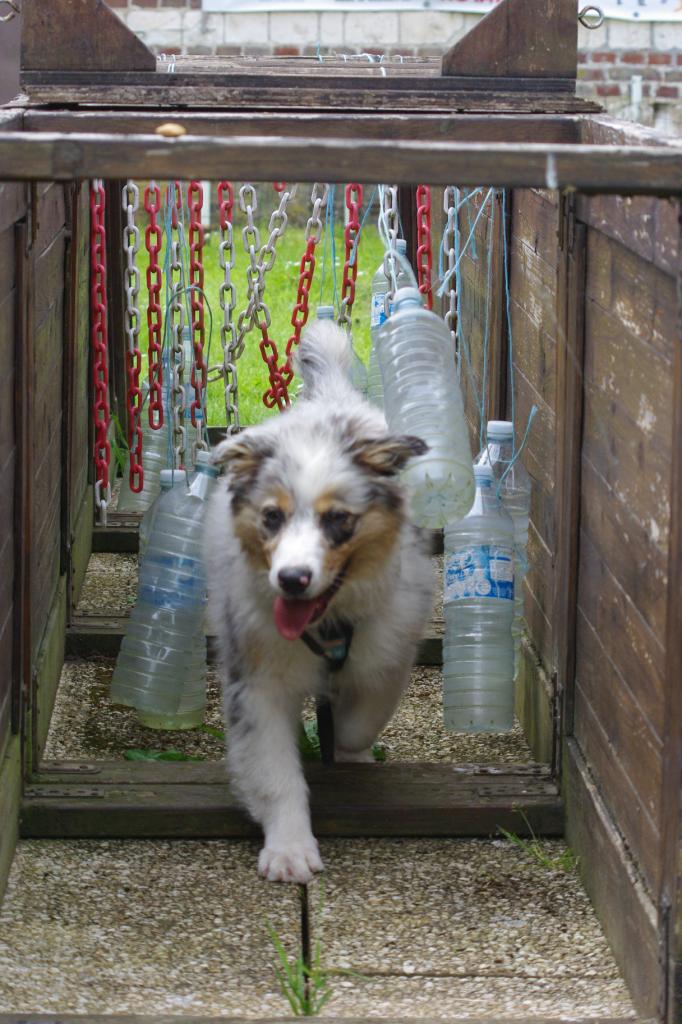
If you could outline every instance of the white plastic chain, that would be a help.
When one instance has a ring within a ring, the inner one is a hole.
[[[221,343],[223,350],[223,377],[225,385],[225,401],[227,434],[237,434],[240,429],[238,402],[238,378],[236,362],[244,348],[243,340],[240,346],[233,315],[236,304],[236,290],[231,278],[231,273],[234,266],[233,233],[231,219],[228,219],[222,232],[222,238],[219,248],[220,265],[224,273],[224,279],[220,287],[220,303],[223,314],[223,322],[221,328]]]
[[[142,461],[142,442],[138,430],[141,421],[143,404],[142,395],[139,389],[139,368],[140,364],[139,337],[141,327],[138,300],[140,288],[140,273],[136,261],[139,245],[140,233],[135,221],[136,215],[139,209],[139,188],[135,182],[129,179],[124,186],[122,192],[122,207],[126,215],[126,222],[123,232],[123,247],[126,258],[126,265],[124,271],[124,283],[126,298],[125,330],[131,367],[137,366],[136,378],[138,390],[133,394],[129,391],[130,408],[133,414],[133,422],[129,424],[129,435],[132,439],[131,448],[131,463],[135,462],[139,466]]]
[[[388,289],[384,299],[385,315],[389,316],[396,286],[397,270],[397,264],[395,256],[397,239],[399,234],[398,191],[397,185],[383,187],[382,215],[385,223],[388,240],[388,245],[384,257],[384,271],[388,284]]]
[[[458,202],[458,189],[454,186],[446,186],[444,190],[443,207],[446,217],[446,223],[443,240],[443,253],[447,261],[447,272],[450,273],[449,280],[448,303],[444,319],[449,329],[456,361],[459,370],[457,306],[457,280],[454,271],[456,264],[455,234]]]
[[[257,209],[257,194],[252,184],[248,183],[242,186],[239,192],[239,208],[246,214],[247,224],[242,230],[243,247],[249,258],[249,265],[246,270],[248,303],[246,308],[239,315],[237,325],[237,345],[234,358],[239,358],[243,351],[245,337],[249,330],[258,323],[270,324],[270,314],[263,298],[265,287],[265,274],[272,269],[276,259],[276,245],[278,240],[285,232],[288,220],[286,209],[296,192],[296,184],[281,193],[279,205],[272,213],[269,223],[269,236],[265,245],[260,248],[260,234],[254,222],[254,214]]]
[[[184,465],[187,443],[185,420],[186,402],[184,384],[184,374],[185,364],[183,339],[185,314],[184,310],[185,278],[182,262],[182,250],[180,234],[182,211],[177,204],[178,199],[176,186],[173,182],[171,208],[173,213],[177,212],[177,217],[171,215],[170,226],[170,244],[171,248],[170,271],[171,298],[169,303],[171,346],[171,354],[170,361],[172,377],[171,399],[170,403],[173,433],[174,468],[179,468]],[[177,227],[173,227],[173,221],[177,222]]]

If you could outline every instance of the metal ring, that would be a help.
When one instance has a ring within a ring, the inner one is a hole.
[[[21,13],[20,9],[15,0],[0,0],[0,7],[4,4],[10,7],[10,12],[3,15],[0,14],[0,22],[7,22],[14,18],[16,15]]]
[[[589,30],[599,29],[604,21],[604,13],[597,5],[587,5],[578,13],[578,19],[583,26]]]

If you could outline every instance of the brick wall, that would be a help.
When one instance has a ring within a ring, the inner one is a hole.
[[[248,13],[223,13],[210,10],[211,0],[107,0],[121,18],[156,52],[197,55],[282,55],[379,52],[409,56],[438,55],[466,34],[479,19],[480,15],[445,11],[267,11]],[[601,28],[591,31],[579,29],[579,94],[602,103],[611,114],[657,126],[671,133],[682,134],[682,22],[627,22],[608,19]]]

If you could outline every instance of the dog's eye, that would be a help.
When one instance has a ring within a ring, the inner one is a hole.
[[[262,517],[263,524],[267,530],[274,533],[280,529],[285,520],[285,515],[283,511],[276,507],[271,507],[263,510]]]
[[[321,525],[326,536],[335,544],[340,544],[348,540],[353,533],[357,517],[348,511],[340,510],[329,510],[321,515]]]

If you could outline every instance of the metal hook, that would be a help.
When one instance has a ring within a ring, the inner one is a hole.
[[[591,30],[598,29],[604,23],[604,14],[600,7],[593,5],[588,5],[581,9],[578,15],[578,20],[586,29]]]
[[[16,15],[21,13],[20,7],[18,5],[14,0],[0,0],[0,6],[7,5],[10,9],[9,13],[4,14],[0,14],[0,22],[7,22],[13,19]]]

